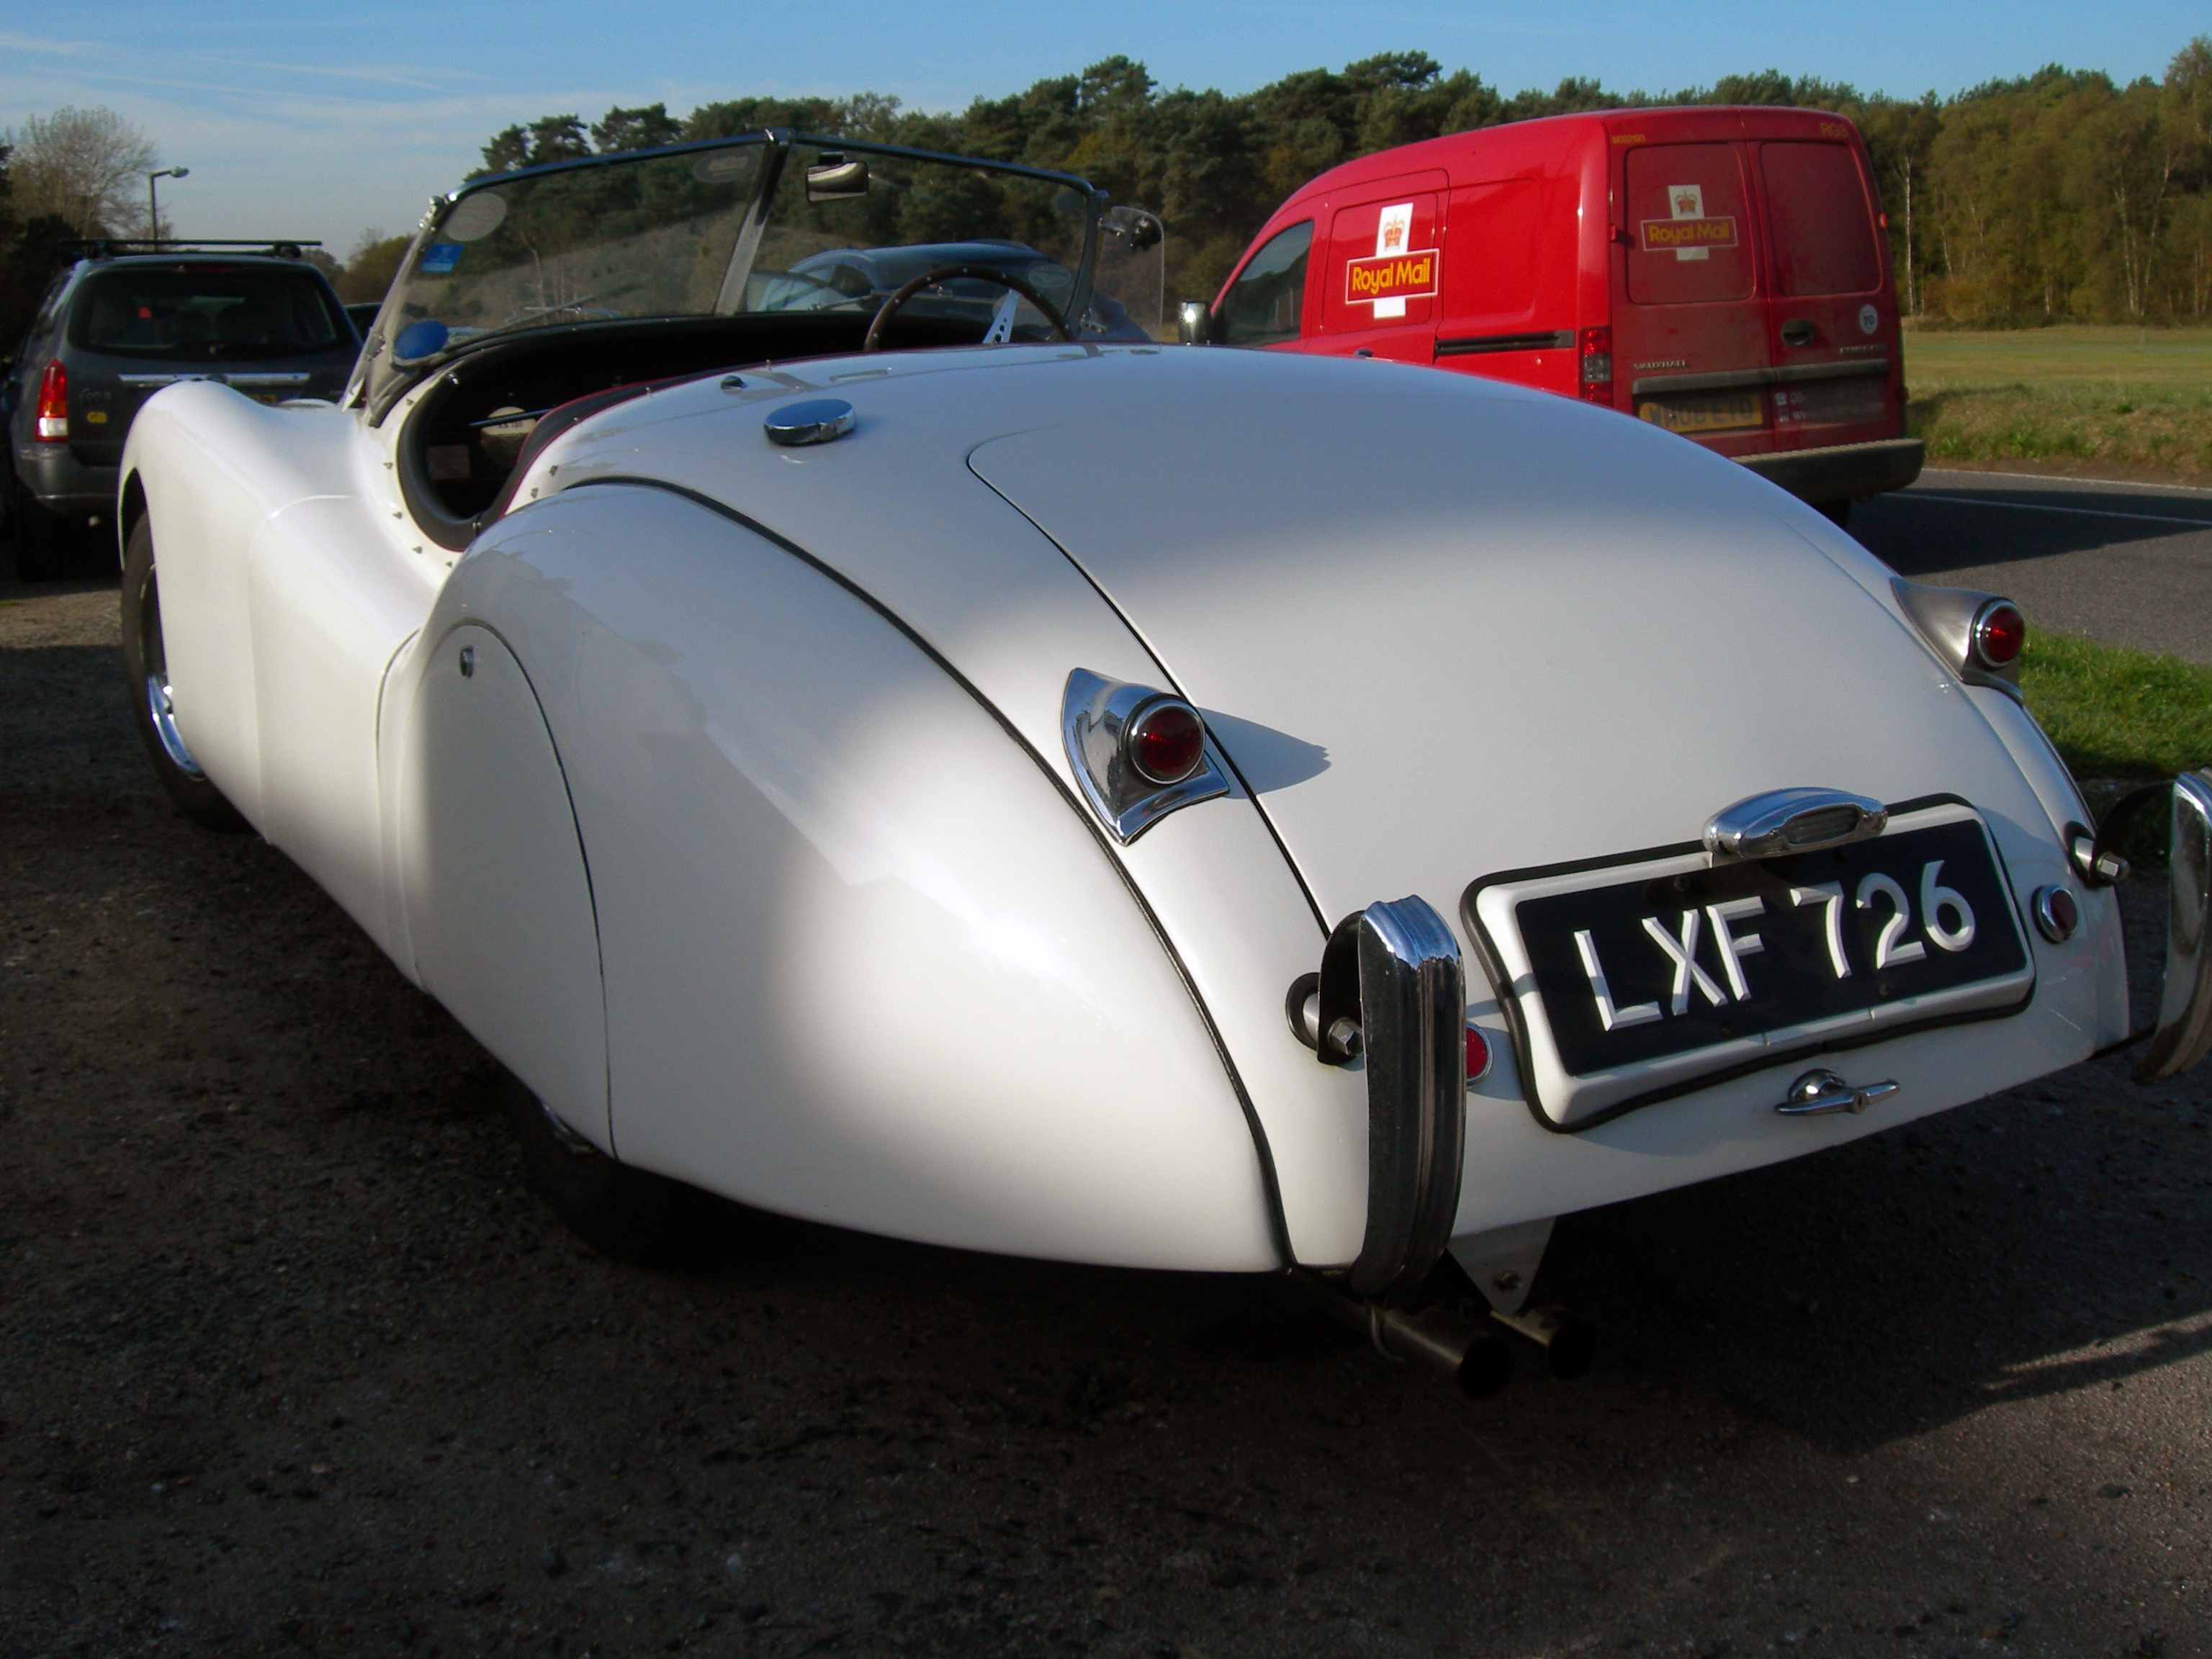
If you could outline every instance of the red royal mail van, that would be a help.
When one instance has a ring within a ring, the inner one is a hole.
[[[1906,437],[1899,326],[1882,218],[1862,140],[1851,122],[1819,111],[1673,107],[1563,116],[1459,134],[1368,156],[1322,174],[1294,194],[1269,220],[1211,307],[1188,301],[1181,321],[1185,340],[1396,359],[1535,386],[1632,413],[1739,461],[1841,520],[1850,501],[1910,484],[1921,470],[1923,444]]]

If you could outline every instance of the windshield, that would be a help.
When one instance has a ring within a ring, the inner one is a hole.
[[[993,164],[775,132],[751,135],[721,144],[638,153],[489,178],[459,191],[418,239],[380,313],[368,371],[375,398],[483,336],[550,325],[621,319],[726,316],[831,310],[870,315],[907,281],[956,265],[1006,273],[1044,297],[1081,338],[1147,340],[1159,338],[1162,258],[1158,219],[1130,208],[1103,211],[1103,199],[1080,179]],[[913,313],[973,321],[981,338],[1047,338],[1051,330],[1036,307],[983,277],[961,276],[925,289],[908,303]]]
[[[81,349],[121,357],[192,362],[283,358],[352,349],[352,330],[322,283],[309,273],[258,265],[200,268],[124,267],[100,272],[87,281],[71,319],[70,343]]]

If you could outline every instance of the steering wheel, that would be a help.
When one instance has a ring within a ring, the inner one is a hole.
[[[890,295],[874,315],[862,348],[864,353],[882,349],[882,338],[892,317],[910,300],[926,288],[955,278],[982,279],[1009,289],[1030,301],[1041,312],[1059,339],[1070,342],[1075,338],[1054,306],[1026,282],[991,267],[963,264],[935,269],[908,281]]]

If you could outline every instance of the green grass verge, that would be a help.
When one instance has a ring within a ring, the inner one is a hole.
[[[1997,386],[2025,383],[2039,387],[2071,384],[2109,390],[2117,385],[2197,392],[2212,384],[2212,329],[2138,329],[2085,325],[2017,331],[1934,331],[1907,326],[1903,346],[1906,374],[1914,392],[1954,387]]]
[[[2072,462],[2094,474],[2100,466],[2118,471],[2148,471],[2188,482],[2212,482],[2212,393],[2137,386],[2094,388],[2075,385],[1954,388],[1926,392],[1917,384],[1911,388],[1910,430],[1926,442],[1928,464],[1996,463],[2015,460]]]
[[[2032,633],[2021,660],[2021,686],[2029,708],[2077,777],[2160,777],[2212,763],[2212,668],[2066,635],[2037,631]]]
[[[1927,442],[1931,464],[2031,460],[2154,472],[2190,481],[2212,481],[2212,330],[2156,331],[2074,326],[2040,330],[1978,332],[1908,330],[1904,345],[1911,431]]]

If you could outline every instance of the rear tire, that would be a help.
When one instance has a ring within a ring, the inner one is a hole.
[[[692,1190],[675,1182],[630,1168],[598,1151],[554,1117],[520,1079],[502,1071],[501,1086],[503,1104],[514,1128],[530,1182],[566,1225],[595,1249],[617,1260],[643,1264],[661,1259]]]
[[[1839,527],[1847,527],[1851,513],[1852,501],[1847,499],[1814,503],[1815,508]]]
[[[142,518],[130,537],[121,585],[121,638],[126,685],[136,726],[159,780],[180,813],[210,830],[229,832],[246,831],[251,827],[199,769],[177,731],[173,717],[156,581],[153,538],[149,518]]]

